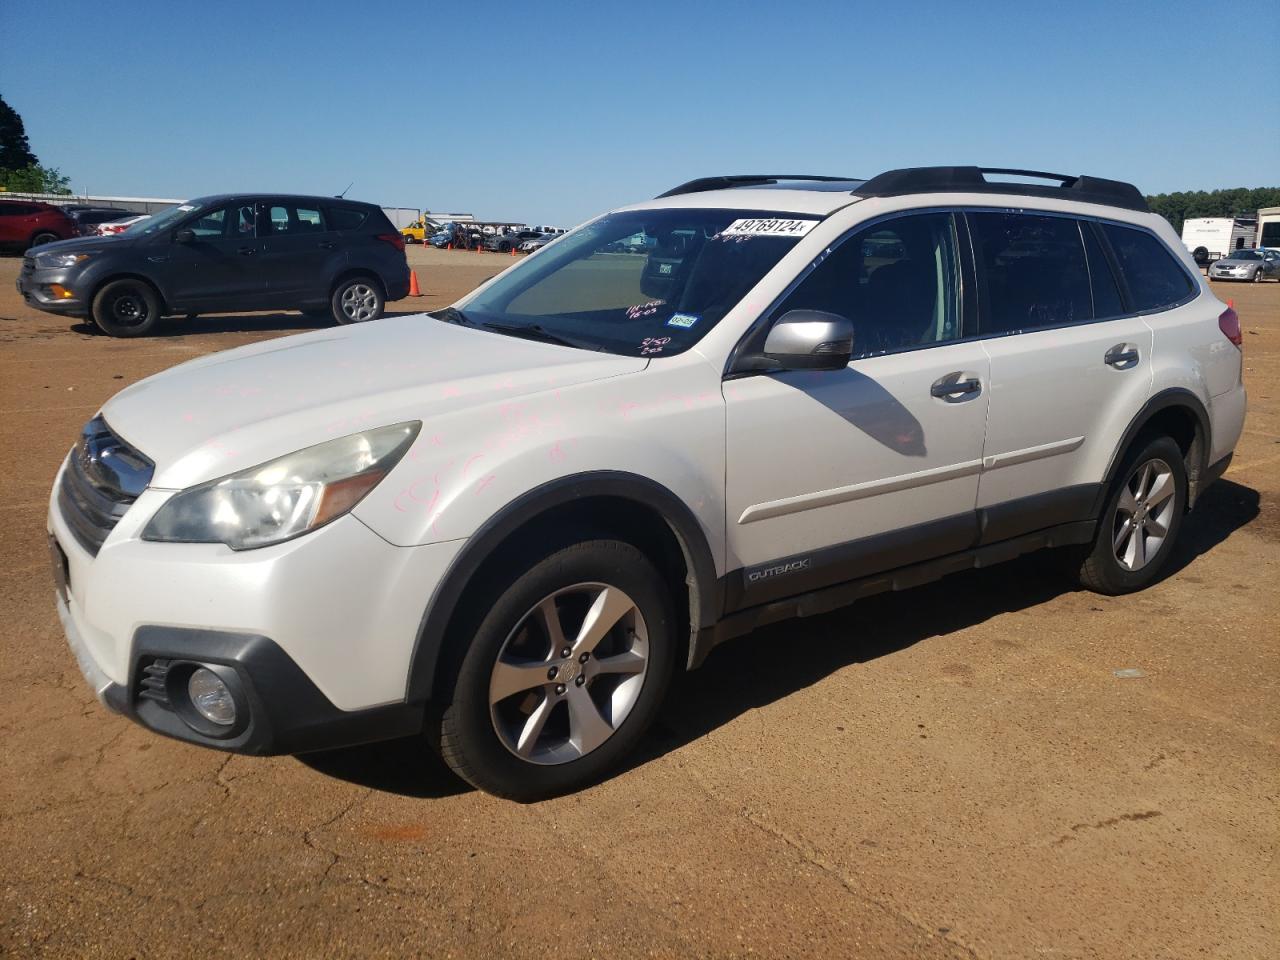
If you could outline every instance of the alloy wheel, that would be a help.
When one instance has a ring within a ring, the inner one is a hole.
[[[565,587],[542,599],[522,617],[505,641],[492,668],[489,689],[490,716],[496,733],[506,749],[527,762],[549,765],[571,762],[597,749],[613,735],[630,714],[644,684],[650,661],[648,632],[642,614],[632,598],[615,586],[594,582]]]
[[[377,305],[377,297],[375,291],[366,283],[355,283],[344,289],[340,301],[344,315],[354,322],[363,322],[373,319],[376,313]]]
[[[1151,459],[1137,466],[1122,488],[1113,520],[1113,551],[1120,566],[1129,571],[1140,570],[1153,560],[1164,544],[1169,532],[1176,503],[1174,474],[1170,466],[1162,459]]]

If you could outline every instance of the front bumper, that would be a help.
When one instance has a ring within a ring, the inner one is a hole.
[[[88,300],[81,296],[78,289],[79,272],[62,268],[54,269],[36,269],[28,258],[24,263],[15,284],[18,292],[28,306],[48,312],[71,316],[87,316],[89,311]],[[51,289],[55,284],[73,292],[73,296],[69,298],[56,296]]]
[[[79,543],[51,497],[48,527],[58,591],[58,614],[82,672],[102,703],[160,733],[216,748],[255,753],[290,753],[399,736],[420,729],[423,705],[406,703],[409,667],[429,597],[456,553],[459,542],[408,548],[392,546],[351,515],[286,543],[239,553],[217,544],[161,544],[141,541],[140,531],[169,493],[149,489],[128,509],[94,556]],[[209,737],[145,691],[156,686],[157,662],[218,664],[235,672],[249,716],[244,727]]]

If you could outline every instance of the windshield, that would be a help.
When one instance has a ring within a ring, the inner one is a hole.
[[[154,215],[149,216],[134,224],[122,232],[121,236],[153,235],[174,225],[197,208],[188,204],[181,205],[167,208]]]
[[[718,323],[821,218],[774,212],[713,209],[661,209],[609,214],[580,228],[512,270],[461,306],[465,323],[631,356],[675,355],[689,348]]]
[[[1257,252],[1250,250],[1242,250],[1231,253],[1226,259],[1233,260],[1248,260],[1250,261],[1262,259],[1261,255]]]

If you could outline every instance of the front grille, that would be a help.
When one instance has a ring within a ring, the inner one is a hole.
[[[151,461],[113,433],[101,417],[95,417],[83,430],[79,441],[69,456],[57,494],[58,509],[79,544],[95,557],[106,538],[150,481],[154,468]]]

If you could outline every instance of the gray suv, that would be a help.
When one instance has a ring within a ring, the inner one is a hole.
[[[16,286],[30,307],[89,320],[112,336],[135,337],[150,333],[163,316],[289,309],[347,324],[381,317],[385,303],[408,296],[409,274],[402,237],[378,206],[335,198],[255,194],[211,196],[190,201],[141,222],[116,237],[85,237],[47,244],[27,252]]]

